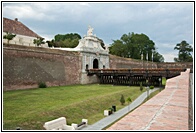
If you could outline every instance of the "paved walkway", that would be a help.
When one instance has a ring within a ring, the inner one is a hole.
[[[88,125],[88,126],[81,129],[82,130],[101,130],[107,126],[111,124],[129,112],[138,106],[145,100],[147,96],[147,92],[145,92],[142,94],[136,99],[128,106],[124,107],[124,108],[119,110],[113,114],[106,117],[97,122],[92,125]],[[154,88],[153,90],[149,90],[149,94],[157,90],[158,89],[160,88]]]
[[[160,93],[155,96],[124,117],[115,123],[110,127],[106,130],[189,130],[188,125],[188,119],[189,121],[188,114],[189,114],[188,107],[188,102],[189,96],[188,98],[189,88],[189,75],[190,71],[188,69],[186,72],[182,72],[181,75],[167,80],[165,89]]]

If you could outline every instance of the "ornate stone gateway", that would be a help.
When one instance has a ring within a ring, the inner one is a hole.
[[[89,69],[93,69],[94,68],[96,69],[101,68],[99,69],[105,68],[109,68],[109,50],[106,48],[105,50],[101,45],[102,42],[103,44],[103,41],[94,35],[93,34],[93,28],[90,27],[90,25],[87,32],[87,36],[85,36],[80,40],[78,46],[74,49],[76,49],[81,52],[83,60],[82,68],[82,72],[86,72],[86,67],[87,65]]]
[[[103,42],[104,44],[103,40],[100,39],[93,34],[93,29],[90,25],[88,28],[87,35],[85,35],[81,40],[80,38],[79,43],[77,47],[73,48],[55,48],[58,49],[69,51],[75,51],[80,52],[80,55],[82,59],[81,62],[81,83],[82,84],[96,83],[99,82],[99,78],[96,76],[95,75],[90,77],[88,76],[87,75],[86,70],[89,69],[98,69],[109,68],[109,51],[107,47],[103,48],[101,45]]]
[[[100,44],[104,42],[93,34],[93,28],[89,26],[88,28],[87,35],[82,38],[79,42],[78,46],[75,49],[78,51],[80,51],[82,58],[82,69],[81,82],[82,84],[91,83],[95,83],[99,81],[98,77],[96,76],[90,76],[92,77],[87,76],[86,71],[88,69],[98,69],[109,68],[109,51],[107,47],[104,49]]]

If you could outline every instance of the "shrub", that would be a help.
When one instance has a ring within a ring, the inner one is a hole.
[[[125,101],[124,96],[122,94],[120,99],[121,105],[124,105]]]
[[[129,96],[127,99],[127,103],[128,101],[129,103],[133,101],[132,100]]]
[[[154,89],[154,86],[150,86],[150,89]]]
[[[39,88],[46,88],[47,86],[45,82],[39,82],[38,84]]]
[[[142,93],[143,89],[142,82],[140,82],[140,90]]]

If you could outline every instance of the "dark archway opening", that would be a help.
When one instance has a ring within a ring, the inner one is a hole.
[[[99,68],[98,65],[98,61],[99,60],[95,59],[93,61],[93,69],[98,69]]]
[[[89,67],[87,63],[86,65],[86,70],[88,70],[88,66]]]

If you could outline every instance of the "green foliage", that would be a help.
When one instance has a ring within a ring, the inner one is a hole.
[[[110,53],[118,56],[124,57],[125,55],[125,46],[121,40],[117,40],[115,41],[114,39],[114,42],[110,48],[109,46],[109,49]]]
[[[154,86],[150,86],[150,89],[154,89]]]
[[[45,38],[36,38],[38,39],[34,39],[33,42],[35,44],[38,46],[42,45],[40,44],[45,44],[44,39]]]
[[[53,40],[49,41],[46,41],[47,44],[48,42],[48,47],[52,47],[55,46],[55,41]]]
[[[124,105],[125,102],[124,95],[121,95],[120,101],[122,106],[123,105]]]
[[[109,108],[109,110],[112,114],[114,111],[114,109],[113,108]]]
[[[153,61],[156,62],[164,62],[164,59],[162,55],[161,55],[156,51],[155,44],[152,40],[150,40],[148,36],[142,33],[143,34],[127,33],[129,34],[125,34],[119,39],[121,40],[113,40],[113,42],[110,48],[110,54],[112,54],[123,57],[137,59],[141,59],[141,54],[143,54],[144,60],[152,60],[152,53],[153,55]],[[148,58],[147,56],[148,54]]]
[[[133,101],[132,100],[129,96],[127,99],[127,103],[128,101],[129,103]]]
[[[63,34],[65,35],[59,34],[55,35],[55,37],[54,38],[56,42],[61,41],[63,41],[67,39],[71,39],[72,40],[77,39],[81,39],[81,36],[79,34],[75,33],[72,33],[68,34]]]
[[[55,38],[50,41],[47,41],[49,47],[55,47],[74,48],[79,44],[79,39],[80,41],[81,37],[79,34],[75,33],[71,33],[67,34],[58,34],[53,37]],[[99,40],[101,43],[102,48],[105,49],[105,45],[102,39],[99,39]]]
[[[14,34],[6,32],[8,33],[2,37],[4,38],[2,39],[7,39],[8,41],[8,43],[9,45],[9,41],[13,39],[16,35]]]
[[[142,93],[143,89],[142,82],[140,82],[140,90]]]
[[[158,52],[154,51],[153,54],[153,62],[164,62],[164,57],[160,54]]]
[[[47,88],[47,86],[45,82],[39,82],[38,84],[39,88]]]
[[[79,43],[79,41],[81,38],[81,36],[79,34],[75,33],[71,33],[69,34],[63,34],[65,35],[59,34],[55,35],[54,39],[50,41],[47,41],[49,47],[54,47],[52,46],[57,47],[61,47],[72,48],[76,47]]]
[[[176,47],[175,45],[174,50],[178,50],[179,51],[178,54],[178,58],[174,58],[174,61],[177,62],[192,62],[193,60],[191,53],[193,52],[193,50],[192,46],[187,43],[186,41],[182,41],[181,43],[176,44]]]

